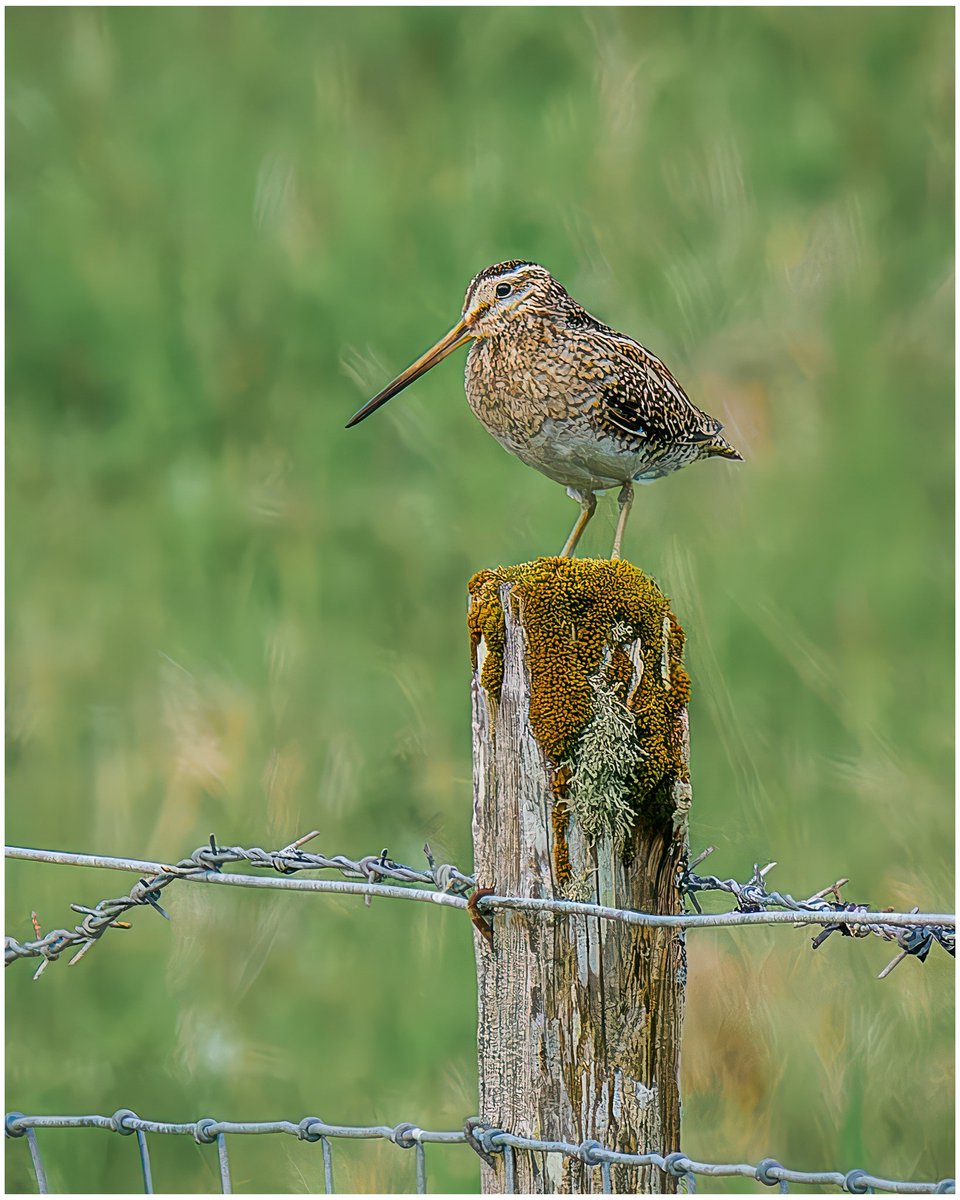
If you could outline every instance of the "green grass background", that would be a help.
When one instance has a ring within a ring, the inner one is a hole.
[[[419,862],[425,839],[443,859],[470,866],[470,742],[465,587],[473,570],[558,551],[577,510],[559,487],[508,457],[472,419],[456,361],[447,362],[358,430],[344,432],[346,417],[453,323],[472,273],[509,256],[541,260],[597,316],[639,337],[674,368],[696,402],[722,418],[747,462],[702,464],[638,493],[626,553],[661,582],[688,632],[695,801],[691,843],[718,845],[710,869],[743,878],[755,861],[779,860],[771,883],[801,896],[848,875],[850,900],[952,909],[953,13],[947,9],[7,10],[7,836],[13,843],[174,859],[207,840],[273,847],[318,827],[317,849]],[[7,975],[7,1108],[43,1113],[135,1111],[155,1119],[298,1119],[456,1127],[476,1109],[473,935],[461,915],[428,907],[183,887],[165,893],[173,923],[142,911],[75,967],[14,964]],[[953,1172],[953,965],[939,950],[877,982],[891,947],[835,937],[813,955],[807,933],[783,929],[692,934],[683,1075],[687,1154],[934,1179]],[[29,938],[31,909],[47,929],[72,922],[68,905],[121,893],[133,880],[104,872],[9,863],[6,932]],[[94,1192],[138,1187],[133,1139],[70,1131],[39,1136],[54,1189]],[[319,1147],[273,1138],[233,1140],[237,1190],[319,1190]],[[387,1144],[335,1145],[338,1188],[412,1190],[413,1156]],[[152,1139],[159,1190],[212,1190],[215,1153],[187,1139]],[[431,1187],[473,1191],[479,1171],[468,1150],[428,1150]],[[9,1189],[34,1188],[23,1141],[7,1143]],[[608,499],[582,549],[607,554],[614,524]]]

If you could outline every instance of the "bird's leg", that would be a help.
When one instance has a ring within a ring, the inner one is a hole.
[[[611,556],[612,561],[620,558],[622,539],[626,523],[633,501],[634,492],[632,481],[626,481],[622,486],[619,496],[619,513]]]
[[[581,512],[561,552],[560,557],[571,557],[585,528],[595,511],[597,502],[595,492],[582,492],[568,487],[568,494],[579,502],[581,506]]]

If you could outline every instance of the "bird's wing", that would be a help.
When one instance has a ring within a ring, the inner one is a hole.
[[[602,383],[598,418],[615,429],[639,439],[657,442],[694,442],[708,440],[719,432],[721,424],[694,406],[663,362],[632,339],[616,334],[603,336],[605,365],[608,371]]]

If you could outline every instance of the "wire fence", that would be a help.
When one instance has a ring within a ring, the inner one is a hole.
[[[772,862],[763,867],[755,864],[753,877],[745,883],[709,875],[695,875],[692,870],[716,849],[710,846],[695,858],[684,871],[681,880],[681,891],[700,913],[697,892],[717,891],[734,895],[739,913],[770,912],[776,910],[793,912],[806,920],[810,914],[829,915],[829,919],[820,933],[812,939],[812,949],[818,949],[832,933],[839,932],[844,936],[862,938],[872,934],[900,945],[900,952],[877,976],[883,980],[904,959],[911,956],[923,963],[934,943],[939,944],[950,956],[955,957],[955,916],[921,914],[916,907],[908,914],[898,914],[885,910],[880,920],[849,920],[854,916],[866,916],[869,908],[867,904],[845,903],[839,893],[850,880],[844,877],[801,902],[781,892],[765,890],[765,877],[777,864]]]
[[[159,901],[164,890],[178,882],[356,895],[430,903],[465,910],[482,930],[501,908],[543,915],[592,917],[635,925],[687,929],[780,924],[820,927],[811,944],[817,949],[834,931],[856,939],[872,935],[897,944],[898,954],[879,975],[883,978],[906,957],[924,962],[934,944],[955,956],[955,918],[952,914],[876,911],[866,904],[843,902],[840,889],[850,881],[842,879],[802,900],[766,888],[766,877],[776,864],[757,865],[745,882],[694,873],[713,848],[709,847],[681,870],[677,888],[695,912],[655,914],[567,900],[494,895],[476,887],[476,879],[449,864],[439,864],[425,845],[426,869],[411,868],[391,859],[386,851],[359,859],[308,852],[302,848],[319,835],[315,831],[278,850],[219,846],[214,838],[175,864],[62,851],[6,847],[6,857],[35,862],[105,868],[136,873],[141,877],[125,896],[70,907],[83,918],[73,927],[43,932],[33,913],[34,940],[5,939],[5,964],[28,958],[41,959],[34,979],[52,962],[71,951],[70,966],[79,961],[110,928],[131,928],[122,918],[137,908],[150,907],[169,920]],[[426,1144],[467,1144],[489,1163],[494,1155],[502,1156],[506,1192],[515,1191],[515,1151],[554,1154],[598,1168],[603,1192],[610,1192],[612,1166],[655,1167],[694,1193],[697,1177],[752,1179],[786,1193],[791,1185],[829,1187],[852,1193],[935,1194],[955,1191],[953,1178],[929,1182],[892,1181],[861,1170],[801,1172],[767,1158],[756,1164],[699,1162],[678,1151],[665,1155],[616,1152],[595,1142],[542,1141],[468,1120],[461,1131],[430,1131],[411,1124],[359,1126],[329,1125],[312,1116],[297,1122],[221,1122],[209,1118],[180,1124],[142,1120],[129,1109],[111,1116],[6,1116],[6,1136],[27,1141],[39,1191],[48,1192],[47,1178],[36,1135],[37,1129],[98,1128],[136,1137],[145,1193],[154,1191],[147,1135],[190,1135],[200,1144],[216,1144],[222,1191],[232,1191],[226,1136],[283,1133],[320,1144],[326,1192],[334,1192],[332,1141],[339,1138],[378,1138],[415,1152],[416,1191],[426,1192]],[[704,914],[697,896],[708,892],[733,897],[733,911]],[[340,879],[289,878],[303,871],[334,871]],[[243,866],[274,874],[277,878],[224,870]]]
[[[138,883],[124,896],[101,900],[92,907],[74,903],[71,908],[83,917],[72,929],[55,929],[44,934],[34,913],[34,939],[22,941],[9,936],[5,938],[5,966],[20,959],[40,958],[37,979],[51,962],[72,950],[71,966],[81,959],[110,928],[130,928],[122,918],[134,908],[149,906],[169,920],[159,901],[162,891],[177,881],[258,888],[364,895],[368,904],[374,896],[466,909],[482,928],[497,909],[593,917],[636,925],[688,929],[762,924],[819,925],[821,930],[811,943],[816,950],[834,931],[857,939],[872,935],[897,944],[900,952],[879,974],[883,979],[907,956],[924,962],[935,943],[955,957],[955,915],[940,913],[874,911],[867,904],[843,902],[839,890],[850,881],[844,878],[800,901],[787,894],[766,890],[765,877],[777,864],[755,865],[753,875],[745,882],[695,874],[693,870],[714,848],[707,848],[682,871],[677,886],[697,911],[674,914],[655,914],[568,900],[494,895],[485,889],[476,890],[476,879],[450,864],[437,864],[428,845],[424,847],[427,870],[408,867],[391,859],[386,851],[359,859],[303,851],[303,846],[320,835],[315,830],[278,850],[218,846],[215,837],[173,866],[153,861],[6,846],[6,857],[37,862],[105,868],[141,874]],[[709,891],[733,896],[737,906],[726,913],[704,913],[696,896]],[[285,877],[275,879],[224,871],[224,867],[245,865]],[[339,871],[343,879],[290,879],[298,871]]]
[[[836,1188],[848,1193],[943,1194],[956,1192],[954,1178],[925,1182],[884,1179],[862,1170],[809,1172],[790,1168],[769,1157],[756,1164],[699,1162],[678,1151],[665,1155],[611,1151],[592,1139],[579,1144],[524,1137],[468,1118],[462,1131],[430,1131],[413,1124],[358,1126],[330,1125],[313,1116],[294,1122],[226,1122],[210,1118],[179,1124],[143,1120],[128,1108],[108,1116],[26,1116],[18,1112],[5,1115],[5,1136],[27,1140],[38,1189],[43,1195],[50,1191],[36,1133],[38,1129],[98,1128],[124,1135],[135,1135],[145,1193],[153,1193],[154,1187],[147,1134],[191,1136],[199,1145],[216,1145],[221,1192],[233,1193],[227,1138],[239,1135],[285,1134],[320,1146],[326,1194],[335,1192],[332,1141],[339,1139],[381,1139],[415,1153],[415,1192],[427,1193],[426,1145],[433,1144],[468,1145],[487,1161],[502,1155],[505,1193],[516,1193],[515,1151],[558,1155],[599,1169],[602,1193],[612,1193],[611,1166],[655,1167],[666,1176],[680,1180],[688,1193],[696,1193],[697,1177],[751,1179],[785,1193],[794,1185]]]

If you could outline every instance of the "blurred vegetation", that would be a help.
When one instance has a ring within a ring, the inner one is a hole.
[[[320,849],[419,862],[424,839],[446,860],[470,865],[470,747],[465,585],[475,569],[558,551],[577,510],[559,487],[508,457],[472,419],[456,364],[446,363],[356,431],[342,430],[352,411],[451,324],[472,273],[509,256],[541,260],[598,316],[639,337],[672,366],[697,402],[721,417],[748,462],[700,464],[639,493],[627,554],[662,583],[688,632],[695,796],[692,845],[717,844],[711,870],[743,876],[755,861],[780,860],[771,882],[800,896],[847,875],[851,900],[946,910],[952,894],[953,13],[947,9],[19,9],[7,10],[7,320],[8,840],[33,845],[174,859],[207,839],[272,847],[318,827]],[[168,892],[171,926],[146,911],[72,969],[57,963],[34,985],[28,963],[7,974],[8,1109],[108,1113],[126,1105],[157,1119],[290,1117],[455,1127],[475,1109],[473,934],[455,914],[403,905],[186,888]],[[683,1088],[687,1153],[936,1179],[953,1171],[952,966],[939,951],[877,983],[889,946],[834,938],[812,955],[807,934],[782,930],[691,935]],[[48,929],[69,921],[68,904],[123,892],[127,877],[13,862],[8,868],[7,933],[29,937],[31,908]],[[135,1146],[110,1134],[68,1132],[41,1135],[54,1190],[136,1189]],[[237,1190],[319,1190],[323,1175],[317,1148],[275,1139],[234,1139]],[[413,1156],[373,1144],[334,1148],[340,1189],[412,1190]],[[160,1190],[211,1189],[215,1155],[185,1140],[153,1139]],[[430,1186],[472,1191],[479,1173],[468,1151],[429,1150]],[[33,1189],[25,1145],[9,1144],[8,1188]],[[614,523],[608,499],[582,550],[606,554]]]

